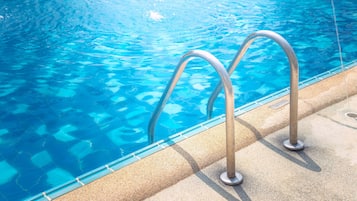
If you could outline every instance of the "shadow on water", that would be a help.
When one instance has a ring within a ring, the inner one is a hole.
[[[299,155],[302,160],[296,158],[292,156],[285,151],[282,150],[278,147],[277,147],[263,138],[260,132],[253,126],[247,122],[239,118],[236,118],[236,122],[237,121],[244,126],[254,133],[257,139],[259,139],[259,142],[263,144],[270,149],[281,156],[294,163],[300,166],[315,172],[320,172],[321,170],[320,166],[303,151],[304,150],[295,152],[298,156]]]
[[[173,144],[175,145],[172,145],[172,148],[185,158],[190,165],[196,176],[199,178],[207,185],[223,197],[228,200],[233,201],[240,201],[238,200],[245,201],[249,201],[251,200],[247,194],[241,186],[225,186],[228,188],[233,188],[238,195],[240,199],[230,193],[226,189],[210,178],[200,170],[199,166],[193,157],[185,150],[177,144]],[[217,177],[219,177],[218,174]]]

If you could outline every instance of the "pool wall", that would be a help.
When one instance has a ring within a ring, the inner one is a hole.
[[[195,135],[193,135],[186,140],[177,143],[167,147],[165,146],[155,153],[147,157],[138,159],[135,163],[132,163],[114,172],[83,186],[56,199],[57,200],[141,200],[165,188],[194,173],[220,159],[225,157],[225,125],[222,123]],[[299,119],[305,117],[330,105],[345,99],[351,95],[357,94],[357,67],[353,67],[345,71],[325,79],[323,75],[314,79],[316,83],[305,87],[299,91]],[[290,99],[285,95],[270,102],[238,116],[235,121],[236,151],[275,131],[287,126],[289,122],[289,109],[288,104],[274,109],[270,106],[278,104],[282,101]],[[331,72],[324,75],[327,76],[335,74],[335,72]],[[237,169],[239,169],[239,164],[237,164]],[[286,136],[288,139],[288,132]]]

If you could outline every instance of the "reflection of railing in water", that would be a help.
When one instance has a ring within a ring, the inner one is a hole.
[[[219,60],[209,53],[204,51],[198,50],[193,51],[189,52],[182,57],[176,69],[159,102],[155,110],[149,123],[149,134],[148,138],[150,143],[154,143],[154,131],[156,123],[165,105],[177,83],[188,62],[194,58],[199,57],[204,59],[210,63],[215,69],[219,75],[221,80],[221,84],[224,88],[226,100],[226,145],[227,171],[221,174],[221,180],[225,183],[229,185],[235,185],[241,183],[243,180],[243,176],[235,171],[235,155],[234,114],[234,98],[232,86],[231,81],[228,74],[226,70]]]
[[[271,31],[264,30],[258,31],[248,36],[244,41],[228,69],[227,70],[230,76],[236,68],[250,46],[255,39],[259,37],[266,37],[272,39],[282,47],[288,58],[290,66],[290,139],[285,141],[284,140],[284,145],[287,149],[292,150],[301,150],[305,147],[303,143],[297,139],[297,135],[298,107],[298,82],[299,72],[296,56],[293,50],[287,41],[283,37],[276,33]],[[208,102],[207,107],[207,117],[211,119],[212,113],[213,104],[219,93],[222,88],[222,83],[220,82],[212,94]]]

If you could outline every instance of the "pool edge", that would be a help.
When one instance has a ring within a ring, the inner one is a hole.
[[[141,200],[175,183],[220,159],[225,157],[225,139],[224,124],[221,124],[211,129],[204,131],[185,140],[166,148],[99,179],[93,182],[57,198],[56,200]],[[345,99],[346,95],[350,95],[357,94],[357,66],[346,71],[320,81],[299,91],[299,119],[307,116],[332,104]],[[270,108],[271,105],[277,103],[282,100],[289,99],[287,95],[280,98],[241,115],[236,120],[235,126],[236,134],[236,151],[271,133],[288,125],[288,117],[289,109],[287,105],[274,109]],[[248,122],[252,127],[248,128],[244,122]],[[239,163],[236,168],[239,172]]]

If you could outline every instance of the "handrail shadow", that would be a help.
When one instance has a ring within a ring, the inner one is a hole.
[[[303,161],[300,160],[296,158],[285,152],[268,141],[264,139],[260,132],[252,125],[249,123],[238,117],[234,119],[254,133],[255,136],[259,141],[261,143],[276,153],[294,163],[300,166],[315,172],[319,172],[321,171],[321,167],[310,157],[306,154],[304,150],[294,152],[296,153],[300,156]]]
[[[230,193],[216,182],[210,178],[200,170],[200,168],[198,164],[192,156],[191,154],[190,154],[180,146],[178,144],[174,144],[170,147],[172,148],[178,153],[188,162],[196,176],[201,180],[208,186],[211,188],[223,197],[228,200],[233,201],[240,201],[240,200]],[[241,200],[242,201],[251,201],[251,200],[248,195],[240,185],[236,186],[229,186],[225,185],[226,188],[233,188]],[[216,180],[219,181],[219,178]]]
[[[196,176],[203,182],[224,198],[231,201],[251,201],[251,199],[241,185],[235,186],[222,186],[217,183],[220,179],[213,180],[208,176],[200,170],[200,168],[198,164],[192,156],[184,149],[179,145],[177,143],[173,143],[170,147],[182,156],[188,163]],[[237,117],[235,120],[253,132],[256,138],[261,143],[276,153],[290,161],[302,167],[315,172],[320,172],[321,168],[311,157],[306,154],[304,150],[293,152],[300,156],[301,160],[297,159],[286,152],[282,150],[263,138],[262,134],[252,125],[242,119]],[[226,189],[224,188],[232,188],[237,194],[238,198]]]

